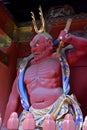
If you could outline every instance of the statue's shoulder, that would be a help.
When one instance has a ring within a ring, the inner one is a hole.
[[[53,52],[55,53],[52,53],[51,57],[55,59],[58,59],[57,52]]]
[[[28,63],[32,63],[33,59],[33,55],[32,54],[30,55],[27,57],[26,57],[19,59],[17,67],[19,69],[25,68],[28,64]]]

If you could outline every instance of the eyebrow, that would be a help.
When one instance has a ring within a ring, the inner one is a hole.
[[[36,45],[37,44],[39,40],[37,38],[36,42],[34,42],[33,46],[31,41],[30,44],[31,47]]]

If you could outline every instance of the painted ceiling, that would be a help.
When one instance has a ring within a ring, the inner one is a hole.
[[[74,0],[76,1],[70,0],[3,0],[3,2],[7,9],[9,10],[13,17],[15,21],[19,23],[24,22],[30,21],[31,20],[31,16],[30,12],[33,11],[36,13],[35,15],[37,19],[38,17],[37,13],[38,9],[39,5],[41,5],[43,10],[44,15],[47,11],[48,10],[52,7],[56,6],[58,7],[65,6],[63,5],[67,4],[71,5],[74,9],[76,13],[83,12],[87,12],[87,5],[85,0]]]

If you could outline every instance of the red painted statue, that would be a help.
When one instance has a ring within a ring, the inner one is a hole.
[[[24,108],[24,109],[20,117],[21,123],[24,118],[24,115],[29,112],[33,114],[35,118],[36,124],[36,126],[41,126],[44,119],[46,118],[47,114],[52,114],[54,118],[55,118],[58,125],[57,128],[61,127],[60,122],[59,124],[59,119],[67,113],[72,113],[72,115],[76,116],[76,111],[79,110],[79,111],[78,115],[81,114],[81,112],[78,104],[71,95],[69,97],[68,95],[65,87],[65,94],[63,88],[62,90],[63,84],[62,75],[61,58],[58,58],[58,56],[56,52],[54,52],[54,49],[53,40],[51,36],[45,32],[40,32],[42,33],[39,33],[34,37],[30,43],[31,50],[31,54],[33,55],[29,56],[34,58],[31,61],[27,62],[27,64],[20,69],[19,70],[18,74],[14,82],[12,89],[6,109],[5,116],[3,121],[2,130],[4,129],[5,130],[8,119],[11,113],[17,111],[17,109],[19,97],[21,98],[21,102]],[[80,58],[87,54],[87,39],[77,37],[68,33],[66,32],[68,31],[62,30],[56,41],[60,42],[62,40],[64,43],[65,49],[69,44],[72,45],[72,49],[66,50],[65,55],[66,53],[66,58],[63,60],[66,61],[66,59],[69,65],[70,66],[77,62]],[[20,125],[19,130],[21,129],[22,130],[22,126],[20,122]],[[57,109],[59,105],[60,108],[57,112]],[[24,87],[21,89],[22,85]],[[63,104],[60,106],[61,102]],[[74,111],[73,113],[73,109],[75,109]],[[78,116],[78,120],[80,117]],[[21,92],[25,91],[24,92],[24,93]]]

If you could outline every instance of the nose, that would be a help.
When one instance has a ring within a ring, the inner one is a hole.
[[[31,49],[32,54],[33,53],[37,51],[37,47],[34,47],[34,45]]]

